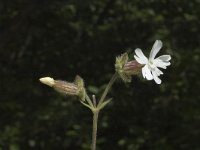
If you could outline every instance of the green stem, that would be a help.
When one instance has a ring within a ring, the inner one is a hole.
[[[91,100],[87,94],[86,92],[86,98],[85,96],[86,100],[91,107],[93,107],[93,104]]]
[[[91,150],[96,150],[97,133],[98,117],[99,111],[98,109],[104,101],[106,96],[108,92],[112,86],[113,84],[116,80],[118,76],[117,73],[115,73],[110,80],[103,93],[101,97],[97,106],[96,105],[96,99],[94,95],[93,96],[93,104],[87,94],[86,95],[86,100],[89,104],[90,105],[95,108],[95,111],[93,111],[93,122],[92,137],[92,143]]]
[[[94,113],[93,111],[93,122],[92,137],[92,145],[91,149],[94,150],[96,150],[96,146],[97,136],[97,131],[98,117],[99,111],[95,111]]]
[[[104,101],[106,96],[108,92],[112,86],[113,84],[116,80],[118,76],[117,73],[115,73],[110,80],[108,84],[101,97],[98,104],[97,109],[99,105],[100,106],[103,102]]]

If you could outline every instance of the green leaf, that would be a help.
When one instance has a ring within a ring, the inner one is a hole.
[[[87,104],[81,101],[80,101],[84,106],[88,108],[92,111],[94,110],[94,108]]]
[[[112,99],[111,97],[110,99],[109,99],[105,101],[99,106],[98,107],[99,110],[103,109]]]
[[[89,91],[95,94],[98,94],[99,92],[99,88],[95,86],[90,85],[89,87],[88,85],[88,89],[87,87],[88,91]]]

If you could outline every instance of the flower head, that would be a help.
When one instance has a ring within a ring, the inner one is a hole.
[[[154,79],[157,84],[161,84],[161,80],[159,78],[160,75],[164,73],[158,68],[166,69],[170,64],[169,60],[170,62],[171,56],[169,55],[162,55],[156,58],[155,57],[162,47],[162,42],[160,40],[156,40],[152,48],[148,59],[143,53],[141,49],[137,48],[135,51],[136,55],[134,55],[134,57],[138,63],[139,63],[145,66],[142,69],[142,71],[143,77],[147,79],[148,80],[152,80]]]

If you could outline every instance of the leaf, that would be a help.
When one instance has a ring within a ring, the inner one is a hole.
[[[89,105],[81,101],[80,101],[84,106],[88,108],[89,108],[92,112],[94,108],[93,108]]]
[[[100,110],[104,108],[112,99],[113,98],[111,98],[107,100],[102,103],[98,108]]]
[[[89,91],[95,94],[98,94],[99,90],[99,88],[95,86],[90,85],[89,87],[88,85],[88,89],[87,87],[88,91]]]

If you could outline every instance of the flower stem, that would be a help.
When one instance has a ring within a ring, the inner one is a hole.
[[[93,111],[93,127],[92,131],[93,129],[92,134],[92,147],[91,148],[92,150],[96,150],[96,145],[97,135],[97,131],[98,117],[99,111],[95,111],[94,113]]]
[[[118,76],[116,72],[112,77],[107,86],[106,87],[106,88],[103,93],[100,99],[97,107],[101,105],[105,99],[106,96],[108,92],[112,86],[113,84],[116,80]]]
[[[98,117],[100,109],[99,109],[101,105],[104,101],[107,94],[110,89],[115,81],[116,81],[118,75],[116,74],[118,73],[115,73],[110,80],[99,101],[98,105],[96,107],[96,99],[94,95],[93,96],[93,102],[92,104],[95,109],[91,112],[93,112],[93,122],[92,137],[92,143],[91,150],[96,150],[97,133]],[[86,94],[86,98],[87,102],[91,105],[91,101],[87,95]]]
[[[91,107],[93,107],[93,104],[90,98],[86,92],[86,100]]]

